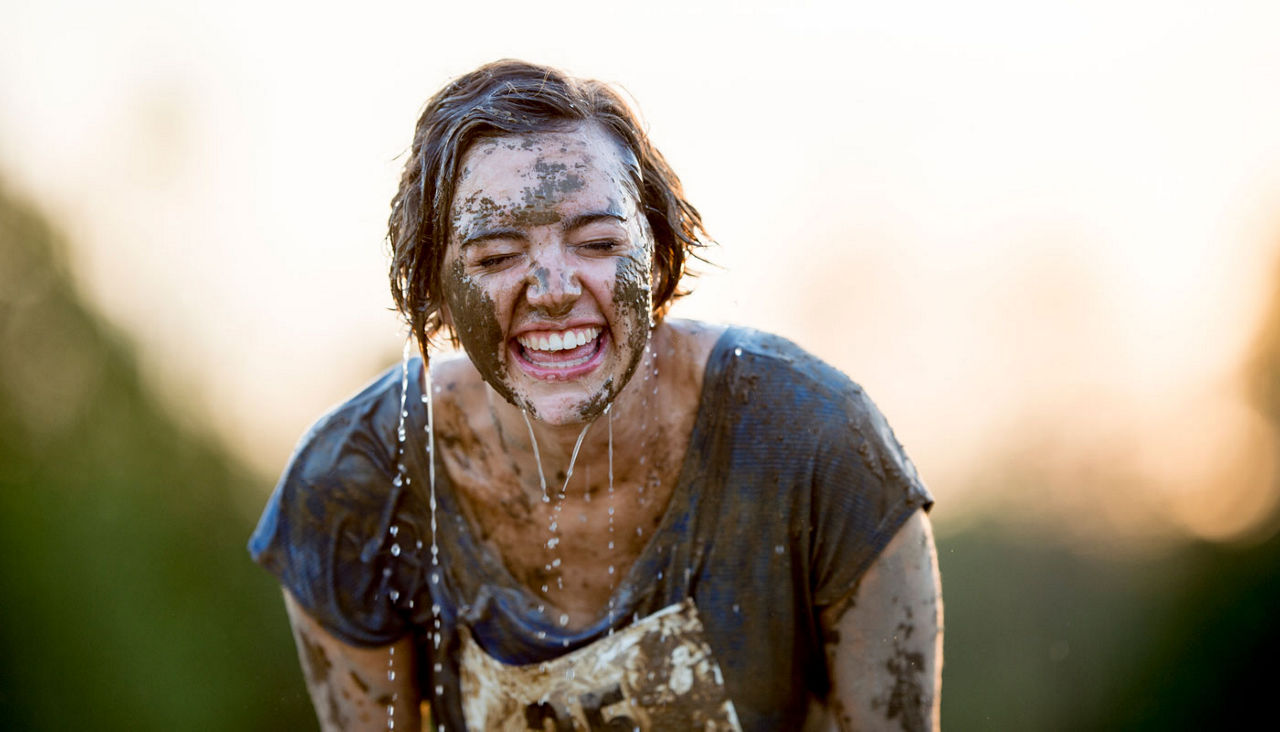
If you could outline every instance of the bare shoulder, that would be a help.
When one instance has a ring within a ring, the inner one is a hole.
[[[488,387],[464,351],[432,357],[431,367],[431,396],[435,422],[434,435],[445,467],[454,483],[466,488],[488,487],[491,491],[496,485],[495,480],[505,463],[493,450],[501,441],[495,429]]]
[[[729,326],[724,324],[682,319],[669,319],[663,322],[667,327],[669,335],[665,344],[659,344],[659,347],[665,347],[668,351],[665,355],[683,371],[681,375],[687,382],[700,387],[707,362],[716,343]]]
[[[482,383],[480,375],[464,351],[454,351],[432,355],[430,362],[431,381],[437,393],[457,393],[459,389],[468,390],[479,388]]]
[[[433,407],[440,420],[439,428],[470,431],[489,411],[484,381],[465,352],[458,351],[432,356],[430,370]]]

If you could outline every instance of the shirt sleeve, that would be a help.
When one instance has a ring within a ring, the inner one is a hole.
[[[882,414],[861,389],[851,383],[841,410],[823,428],[815,467],[812,504],[814,533],[812,572],[814,605],[827,606],[847,597],[856,588],[856,584],[915,510],[932,508],[933,500]]]
[[[388,535],[400,489],[388,459],[367,427],[340,415],[332,415],[319,423],[301,443],[276,487],[248,544],[252,558],[275,576],[313,618],[337,638],[357,646],[385,645],[404,635],[408,622],[395,603],[396,587],[405,587],[412,579],[403,563],[395,560]]]

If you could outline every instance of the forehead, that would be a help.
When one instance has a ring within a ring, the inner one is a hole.
[[[463,157],[451,210],[455,221],[482,214],[489,218],[496,213],[555,209],[569,203],[600,205],[609,202],[626,205],[633,199],[633,179],[619,143],[596,125],[586,125],[565,131],[533,133],[486,138],[473,144]]]

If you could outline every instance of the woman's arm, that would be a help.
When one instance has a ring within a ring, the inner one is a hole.
[[[389,646],[366,648],[353,646],[338,639],[318,624],[286,590],[285,602],[307,684],[321,727],[325,732],[345,730],[419,730],[421,724],[416,676],[416,662],[412,638],[405,638]],[[388,706],[394,706],[394,717],[389,717]]]
[[[903,526],[846,599],[823,610],[820,617],[826,640],[827,662],[832,681],[830,708],[838,730],[936,730],[939,726],[941,669],[942,665],[942,600],[931,524],[923,511],[917,511]]]

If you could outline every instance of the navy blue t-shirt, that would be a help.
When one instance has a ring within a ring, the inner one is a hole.
[[[651,614],[691,599],[741,726],[745,731],[800,728],[812,697],[822,698],[830,687],[818,619],[821,609],[846,597],[903,523],[932,500],[879,410],[848,377],[779,336],[732,327],[717,341],[706,367],[700,406],[682,468],[664,517],[636,562],[617,584],[610,614],[572,633],[538,610],[539,598],[512,578],[499,556],[472,535],[442,463],[437,462],[439,578],[432,582],[425,409],[419,384],[420,360],[410,362],[404,456],[397,456],[402,378],[397,366],[317,422],[301,442],[265,510],[249,546],[253,559],[272,572],[322,626],[347,643],[362,646],[387,644],[412,633],[421,655],[419,684],[438,721],[453,729],[463,729],[458,661],[464,629],[490,657],[506,664],[533,664],[565,655]],[[437,616],[441,624],[439,652],[431,641]],[[405,477],[397,481],[399,461],[405,466]]]

